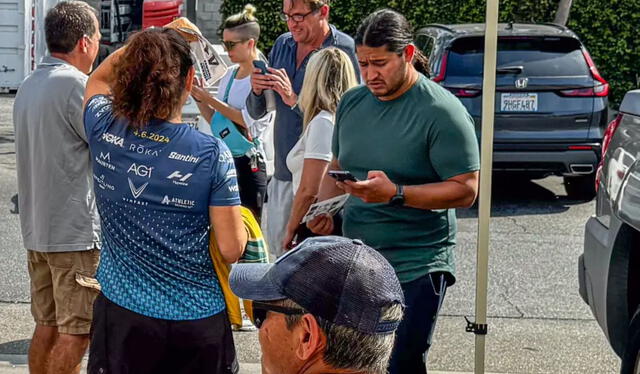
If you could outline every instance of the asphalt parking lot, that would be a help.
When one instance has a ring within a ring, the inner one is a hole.
[[[547,178],[537,182],[501,177],[494,179],[491,235],[489,289],[489,334],[487,338],[486,371],[497,373],[616,373],[619,368],[619,361],[610,348],[602,332],[578,294],[577,273],[577,257],[582,251],[584,224],[594,210],[594,202],[575,202],[567,199],[560,178]],[[29,291],[24,252],[20,239],[15,179],[15,158],[11,117],[12,95],[0,95],[0,258],[0,361],[5,361],[4,366],[0,365],[0,373],[21,369],[33,325],[29,312]],[[459,211],[458,246],[456,253],[458,262],[457,283],[449,289],[438,325],[429,359],[429,368],[437,371],[464,372],[473,370],[473,335],[464,332],[464,316],[474,317],[477,211],[476,207]],[[255,332],[235,333],[240,362],[254,364],[259,363],[259,349]],[[246,373],[255,373],[257,365],[248,365]],[[18,365],[17,369],[11,367],[12,363]]]

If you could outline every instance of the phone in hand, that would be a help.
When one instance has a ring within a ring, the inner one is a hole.
[[[256,68],[261,70],[261,74],[268,74],[268,71],[267,66],[265,62],[261,60],[254,60],[253,62],[253,66]]]
[[[333,178],[340,182],[350,181],[354,182],[358,182],[358,179],[354,176],[348,171],[338,170],[328,170],[328,175]]]

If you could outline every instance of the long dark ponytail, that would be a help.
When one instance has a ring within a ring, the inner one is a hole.
[[[401,14],[395,11],[388,9],[382,9],[376,11],[365,18],[358,28],[354,39],[356,45],[364,45],[375,48],[383,46],[387,46],[388,50],[395,53],[401,54],[408,45],[413,43],[413,31],[411,26],[405,17]],[[429,77],[429,64],[428,59],[417,47],[413,64],[417,71]]]

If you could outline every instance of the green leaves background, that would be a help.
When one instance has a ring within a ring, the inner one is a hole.
[[[613,107],[617,108],[625,92],[631,89],[640,87],[640,0],[574,0],[567,26],[579,35],[593,58],[601,74],[611,85],[610,101]],[[486,1],[474,0],[332,0],[331,22],[343,31],[353,34],[361,20],[368,14],[377,9],[385,7],[394,9],[404,14],[412,23],[416,29],[429,23],[484,23]],[[500,22],[518,22],[533,23],[552,22],[558,5],[558,0],[500,0]],[[259,10],[257,14],[262,30],[262,36],[259,45],[264,52],[268,52],[276,37],[287,30],[286,25],[277,17],[282,7],[282,0],[254,0],[250,2]],[[248,0],[225,0],[221,8],[224,17],[241,11]]]

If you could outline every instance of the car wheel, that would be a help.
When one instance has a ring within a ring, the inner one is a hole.
[[[640,374],[640,306],[636,311],[630,323],[628,334],[628,339],[624,354],[622,358],[621,369],[620,374]]]
[[[595,186],[595,173],[591,174],[582,176],[565,176],[564,181],[565,189],[569,198],[579,200],[591,200],[595,197],[596,193]]]

